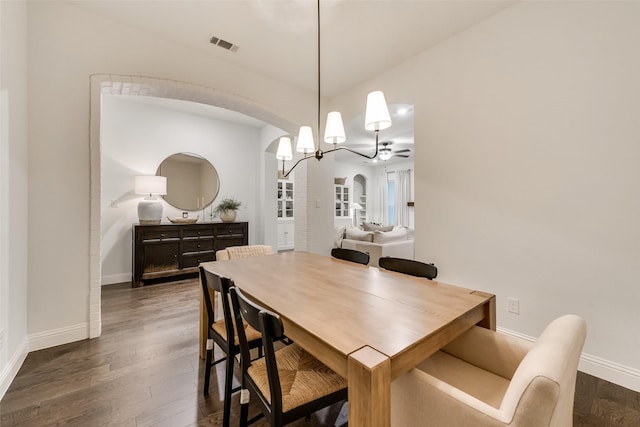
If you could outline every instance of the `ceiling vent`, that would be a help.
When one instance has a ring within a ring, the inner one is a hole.
[[[210,43],[212,44],[233,52],[237,52],[239,48],[239,46],[235,45],[234,44],[227,41],[214,36],[210,38]]]

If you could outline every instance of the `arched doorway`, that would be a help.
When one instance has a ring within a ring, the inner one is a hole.
[[[90,236],[90,250],[89,271],[90,275],[89,292],[89,338],[101,336],[101,226],[102,222],[101,203],[102,192],[101,171],[101,149],[100,134],[101,98],[102,94],[148,96],[189,101],[221,107],[251,116],[283,129],[296,129],[295,124],[277,115],[263,106],[243,97],[216,89],[172,80],[135,76],[99,74],[91,76],[90,105]]]

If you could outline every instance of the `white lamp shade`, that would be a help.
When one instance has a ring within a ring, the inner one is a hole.
[[[385,129],[391,126],[392,124],[388,109],[383,92],[381,91],[375,91],[368,94],[365,117],[365,129],[373,131]]]
[[[351,207],[355,210],[360,210],[364,208],[359,204],[354,202],[355,203],[352,203]]]
[[[291,141],[289,137],[281,137],[279,143],[277,151],[276,158],[280,160],[290,160],[293,158],[292,154]]]
[[[135,194],[160,195],[166,195],[167,191],[167,182],[166,177],[160,176],[135,176]]]
[[[315,152],[315,145],[313,139],[313,135],[312,130],[310,126],[301,126],[299,132],[296,151],[307,154],[310,153]]]
[[[342,143],[346,141],[346,139],[341,113],[336,111],[328,113],[326,125],[325,129],[324,140],[327,143],[335,144]]]

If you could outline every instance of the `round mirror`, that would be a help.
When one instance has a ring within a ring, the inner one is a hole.
[[[219,177],[217,171],[209,161],[197,155],[189,153],[177,153],[167,158],[161,163],[156,172],[156,176],[163,176],[167,178],[167,194],[163,196],[166,202],[176,208],[187,211],[202,209],[214,201],[219,191]]]

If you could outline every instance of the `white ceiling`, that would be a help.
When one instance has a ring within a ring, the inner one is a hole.
[[[317,91],[317,23],[316,2],[312,0],[166,0],[102,1],[70,0],[68,3],[151,33],[156,37],[252,70],[275,79],[313,92]],[[322,96],[331,97],[384,71],[509,7],[515,1],[467,0],[321,0],[321,74]],[[397,149],[406,148],[399,145],[413,144],[413,110],[406,118],[394,118],[394,126],[385,132],[384,138],[394,140]],[[371,134],[365,133],[361,116],[345,126],[350,144],[356,147],[366,141],[371,141]],[[236,53],[208,43],[212,35],[240,46]],[[392,116],[398,106],[390,106]],[[342,156],[342,160],[354,155]]]

